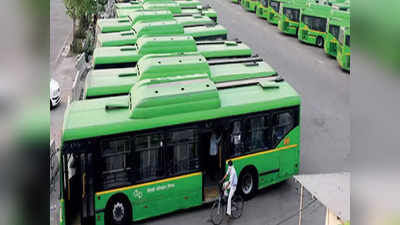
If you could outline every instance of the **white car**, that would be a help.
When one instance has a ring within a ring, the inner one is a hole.
[[[50,108],[53,108],[58,105],[61,101],[61,90],[59,85],[58,82],[53,79],[51,79],[50,82]]]

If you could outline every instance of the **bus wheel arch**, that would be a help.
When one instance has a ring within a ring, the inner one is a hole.
[[[324,47],[324,41],[323,37],[319,36],[318,36],[316,40],[316,45],[321,48]]]
[[[116,193],[108,200],[106,205],[105,212],[105,224],[108,225],[121,225],[128,224],[132,222],[132,207],[131,203],[129,199],[125,194],[121,193]]]
[[[258,172],[256,168],[252,165],[249,165],[242,169],[242,170],[239,176],[238,185],[238,189],[239,193],[243,196],[243,198],[247,200],[253,198],[258,189]]]

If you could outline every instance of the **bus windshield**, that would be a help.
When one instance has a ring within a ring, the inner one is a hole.
[[[339,33],[340,27],[336,25],[329,25],[329,33],[333,35],[337,40],[339,36]]]
[[[319,17],[303,15],[302,18],[302,22],[307,25],[310,29],[316,30],[321,32],[325,32],[326,30],[326,24],[327,20],[328,19]]]
[[[270,5],[274,10],[275,12],[279,12],[280,3],[275,1],[271,1],[270,4]]]
[[[287,19],[291,19],[290,20],[298,22],[299,20],[300,11],[299,9],[287,8],[283,8],[283,14],[289,18]]]

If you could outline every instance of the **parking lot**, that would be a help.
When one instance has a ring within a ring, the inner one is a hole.
[[[348,159],[350,151],[350,123],[349,100],[349,73],[342,71],[338,65],[335,59],[328,57],[323,50],[313,46],[300,43],[296,38],[279,33],[277,27],[269,24],[266,20],[258,18],[254,13],[246,12],[240,5],[234,4],[227,0],[201,0],[204,5],[209,4],[218,12],[218,22],[228,29],[229,39],[238,38],[250,47],[269,64],[298,91],[302,98],[301,119],[301,149],[300,174],[337,172],[348,171]],[[298,216],[292,216],[299,208],[297,185],[289,181],[262,190],[256,197],[246,203],[243,215],[239,220],[227,220],[222,224],[263,224],[267,225],[284,224],[297,224]],[[204,206],[159,217],[144,221],[137,224],[161,224],[165,225],[192,224],[211,224],[208,220],[210,205]],[[59,81],[61,88],[65,90],[62,105],[51,112],[52,136],[59,144],[60,132],[66,101],[71,89],[73,75],[72,68],[57,68],[56,70],[72,70],[66,72],[72,77],[64,76]],[[303,224],[314,225],[324,224],[324,209],[317,201],[304,211]],[[57,194],[51,194],[51,203],[55,204]],[[51,220],[52,225],[58,224],[58,220]],[[55,214],[59,210],[54,210]]]

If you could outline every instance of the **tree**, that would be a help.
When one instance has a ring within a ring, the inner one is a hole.
[[[67,15],[68,15],[72,18],[73,22],[73,39],[72,43],[73,51],[77,51],[78,40],[77,39],[83,36],[83,31],[88,28],[87,27],[92,14],[96,13],[97,9],[97,4],[96,0],[64,0],[64,3],[67,10]],[[77,22],[79,22],[79,29],[77,29]]]

